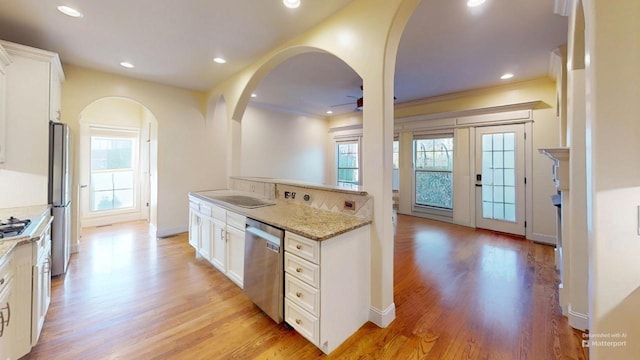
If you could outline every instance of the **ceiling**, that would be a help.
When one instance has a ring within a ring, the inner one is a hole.
[[[49,0],[0,0],[0,39],[7,40],[58,52],[63,63],[75,65],[194,90],[208,90],[248,65],[271,49],[309,29],[348,4],[350,0],[303,0],[300,9],[288,9],[278,0],[241,1],[209,0],[183,0],[179,2],[164,0],[109,1]],[[489,0],[479,8],[467,8],[465,0],[423,0],[410,20],[403,34],[397,58],[395,88],[397,103],[498,84],[503,73],[515,73],[514,81],[543,76],[548,72],[550,52],[567,41],[567,18],[553,13],[554,0]],[[309,53],[291,58],[273,70],[259,85],[253,102],[288,111],[324,116],[328,109],[336,114],[354,111],[356,99],[361,96],[361,79],[345,63],[329,54]],[[85,15],[79,19],[70,18],[56,11],[57,5],[73,5]],[[128,70],[118,64],[127,60],[137,67]],[[218,56],[228,59],[227,64],[217,64],[211,60]]]

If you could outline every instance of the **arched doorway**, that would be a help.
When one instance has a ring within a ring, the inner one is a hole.
[[[157,150],[158,146],[157,121],[154,115],[147,107],[130,99],[118,97],[107,97],[95,101],[81,110],[79,122],[80,126],[78,162],[80,179],[78,198],[79,207],[78,216],[78,235],[83,227],[105,225],[120,222],[136,220],[147,220],[153,231],[157,223]]]

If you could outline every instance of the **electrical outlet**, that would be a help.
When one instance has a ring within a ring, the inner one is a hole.
[[[348,201],[348,200],[344,202],[344,208],[348,210],[355,210],[355,201]]]

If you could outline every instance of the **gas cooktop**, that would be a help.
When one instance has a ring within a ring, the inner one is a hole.
[[[0,239],[16,236],[22,234],[32,221],[29,219],[20,219],[13,217],[11,217],[5,220],[0,220]]]

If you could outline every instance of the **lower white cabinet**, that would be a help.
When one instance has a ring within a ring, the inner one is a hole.
[[[226,227],[225,223],[219,220],[215,219],[212,222],[212,234],[211,239],[213,247],[213,251],[211,261],[212,264],[222,272],[225,273],[227,268],[226,263],[227,256],[226,255]]]
[[[33,242],[33,258],[37,260],[34,264],[32,275],[32,305],[31,346],[35,346],[37,343],[44,324],[45,319],[51,300],[51,223],[49,223],[40,235],[37,241]]]
[[[242,288],[243,288],[244,264],[245,231],[231,226],[227,226],[227,269],[226,273],[229,278]]]
[[[189,242],[196,250],[199,255],[206,259],[215,267],[241,288],[243,287],[244,264],[244,232],[246,217],[209,202],[190,196],[190,209]]]
[[[12,345],[15,340],[15,321],[11,321],[12,312],[16,305],[16,302],[14,294],[14,274],[12,260],[10,257],[6,257],[0,264],[0,360],[9,359],[13,358],[11,353]]]
[[[370,304],[370,226],[368,225],[320,242],[288,232],[285,235],[285,258],[284,262],[285,276],[285,321],[298,332],[327,354],[331,352],[368,321]]]

